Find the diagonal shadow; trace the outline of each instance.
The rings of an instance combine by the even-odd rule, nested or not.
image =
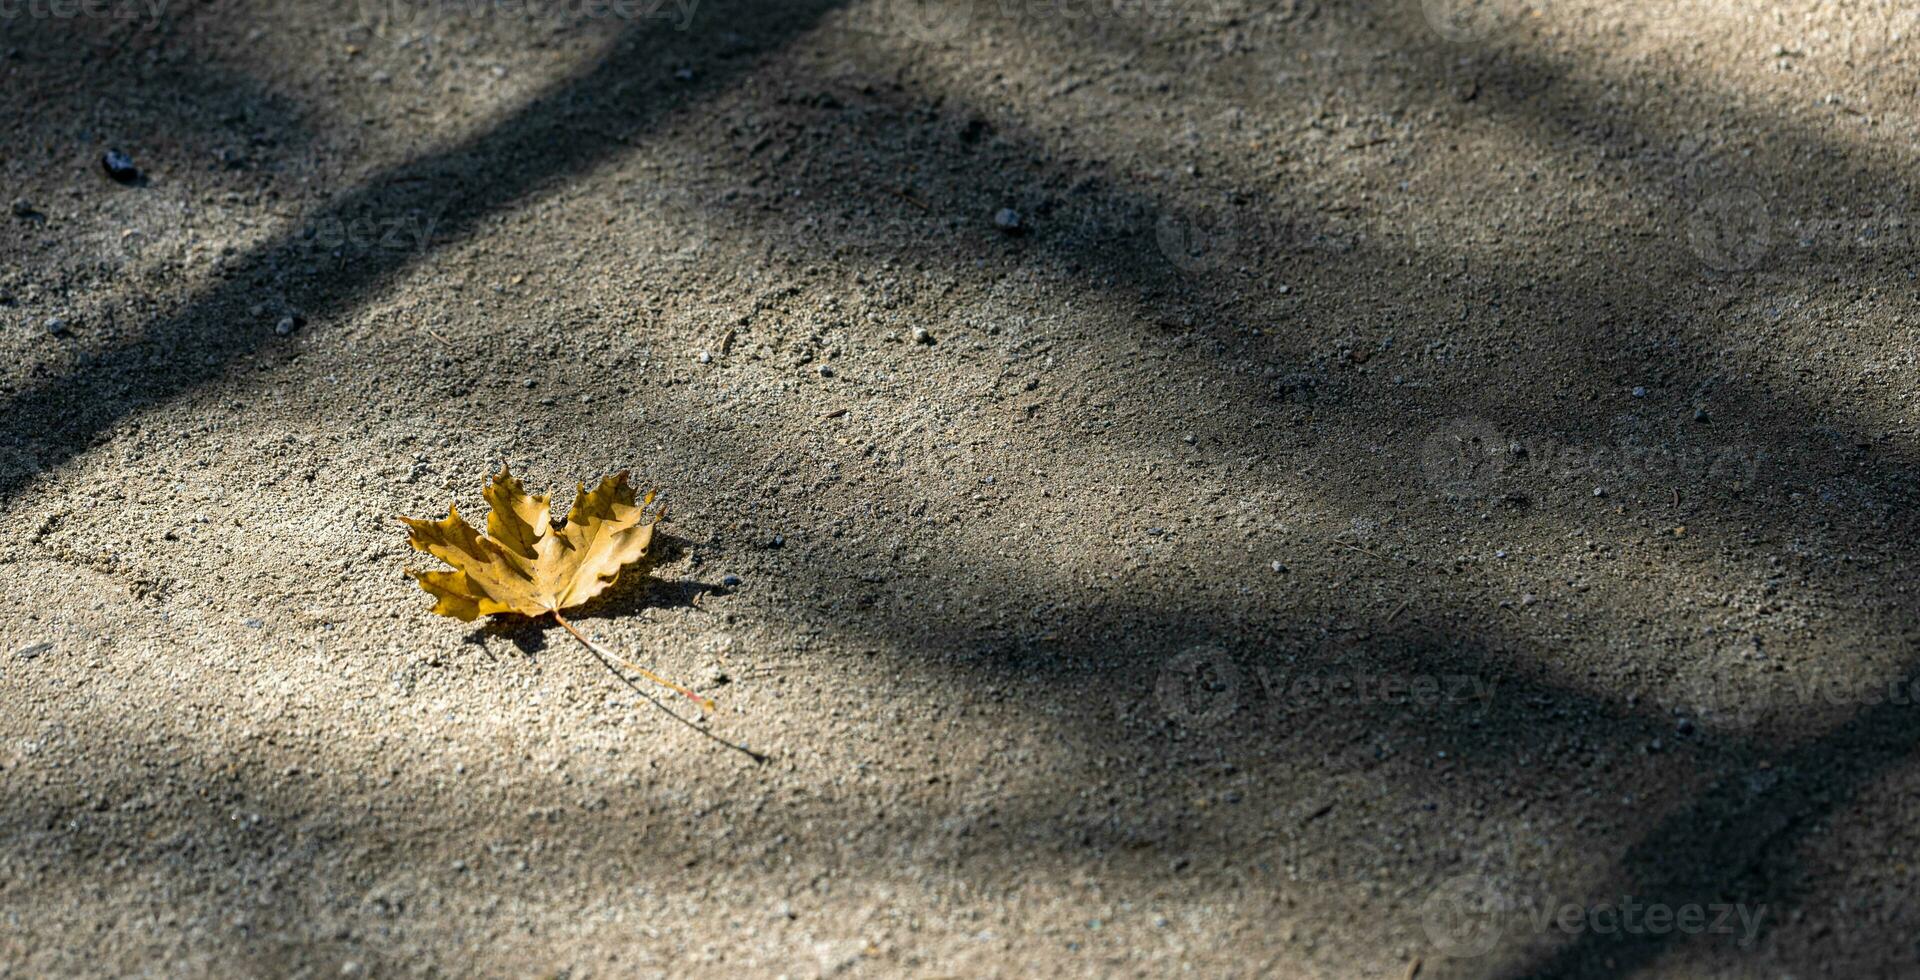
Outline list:
[[[1777,861],[1794,847],[1802,832],[1920,746],[1920,722],[1898,708],[1882,705],[1792,747],[1776,791],[1763,794],[1742,791],[1774,750],[1767,740],[1714,735],[1732,770],[1697,802],[1680,808],[1620,860],[1641,898],[1677,905],[1723,894],[1757,866]],[[1521,52],[1507,54],[1493,62],[1480,94],[1490,112],[1515,124],[1610,148],[1675,143],[1680,137],[1649,118],[1600,110],[1598,98],[1562,66]],[[1817,461],[1827,448],[1809,429],[1825,413],[1796,393],[1755,385],[1721,389],[1716,397],[1731,420],[1785,419],[1761,430],[1781,453],[1764,500],[1709,500],[1714,518],[1732,530],[1747,522],[1791,526],[1809,519],[1791,512],[1779,516],[1786,490],[1823,484],[1845,470]],[[1558,285],[1520,303],[1543,319],[1565,309],[1595,311],[1558,325],[1555,331],[1572,350],[1590,350],[1610,337],[1607,319],[1622,312],[1615,298],[1575,285]],[[1780,156],[1764,158],[1754,169],[1772,184],[1785,184],[1789,176],[1764,169],[1807,154],[1849,166],[1867,184],[1904,189],[1905,174],[1775,120],[1753,118],[1746,126],[1787,133]],[[1671,255],[1643,252],[1619,262],[1621,275],[1657,283],[1657,291],[1634,299],[1626,308],[1688,307],[1699,302],[1683,247]],[[1603,939],[1588,937],[1541,966],[1542,975],[1616,975],[1646,963],[1677,937],[1671,933],[1641,939],[1630,955],[1622,956]],[[1032,249],[1091,267],[1087,278],[1113,274],[1133,280],[1164,273],[1136,249],[1102,253],[1060,237],[1038,240]],[[876,209],[898,221],[912,221],[914,213],[880,195],[840,181],[800,187],[776,185],[781,196],[803,193],[835,212]],[[1917,477],[1912,465],[1881,454],[1847,479],[1882,489],[1892,501],[1910,500]],[[921,178],[919,193],[963,213],[978,210],[996,191],[962,176]],[[1358,281],[1406,265],[1391,249],[1373,248],[1342,257]],[[1635,161],[1628,169],[1660,199],[1684,184],[1687,175],[1658,165]],[[1831,269],[1787,257],[1770,269],[1774,282],[1813,281],[1830,274]],[[1460,411],[1479,411],[1525,429],[1527,408],[1484,398]],[[1604,435],[1605,418],[1590,409],[1559,421],[1591,440]],[[1086,208],[1151,213],[1153,204],[1119,192]],[[1900,554],[1912,543],[1904,520],[1896,519],[1889,543]],[[1222,303],[1211,311],[1224,321],[1211,332],[1227,337],[1240,327]],[[1495,266],[1488,274],[1497,281],[1528,279],[1528,268]],[[1792,898],[1791,887],[1768,883],[1757,894],[1780,904]],[[904,172],[905,155],[874,168],[881,173]],[[885,161],[888,148],[877,138],[861,145]],[[1261,201],[1262,213],[1286,213],[1286,202]],[[1167,308],[1147,302],[1141,319],[1166,315]],[[927,246],[918,257],[937,264],[939,248]],[[1259,390],[1241,384],[1239,395],[1257,403]],[[1363,483],[1379,474],[1355,471],[1348,482]],[[1417,269],[1434,257],[1409,254]],[[1775,869],[1770,880],[1786,881],[1791,871]],[[1351,408],[1368,400],[1353,395],[1342,407]],[[1014,134],[1015,148],[1037,143]],[[1838,770],[1821,761],[1848,759]],[[1552,99],[1535,97],[1552,88]]]
[[[1806,878],[1792,853],[1821,822],[1844,807],[1894,767],[1912,760],[1920,746],[1920,713],[1913,704],[1887,701],[1865,710],[1817,738],[1802,741],[1778,756],[1749,750],[1751,763],[1715,781],[1693,802],[1671,813],[1620,858],[1612,885],[1626,885],[1634,901],[1676,909],[1738,903],[1764,915],[1761,935],[1798,907]],[[1591,931],[1536,961],[1500,974],[1514,979],[1625,977],[1656,960],[1685,935],[1677,929],[1639,933]],[[1916,690],[1920,670],[1901,679],[1902,690]],[[1890,956],[1911,956],[1911,948],[1894,947]]]
[[[1742,792],[1744,772],[1725,778],[1698,803],[1680,810],[1626,857],[1622,867],[1641,881],[1655,882],[1656,891],[1678,896],[1710,893],[1733,878],[1701,877],[1700,865],[1723,863],[1734,873],[1749,870],[1789,846],[1811,819],[1836,805],[1835,799],[1821,799],[1823,773],[1836,758],[1861,757],[1834,778],[1843,798],[1910,753],[1915,733],[1912,726],[1875,709],[1794,750],[1792,775],[1785,777],[1783,794],[1756,797]],[[1734,417],[1753,417],[1784,406],[1792,417],[1810,420],[1820,417],[1816,407],[1782,393],[1758,389],[1730,396]],[[1621,967],[1607,962],[1617,951],[1578,944],[1538,967],[1552,975],[1580,972],[1606,976]],[[1131,274],[1144,267],[1135,253],[1116,264],[1071,246],[1052,246],[1103,273]],[[1400,256],[1387,249],[1349,255],[1359,278],[1399,268]],[[1541,302],[1541,311],[1582,303],[1604,310],[1604,298],[1569,286],[1560,290],[1555,303]],[[1130,640],[1122,630],[1129,617],[1119,616],[1116,624],[1077,649],[1119,648]],[[1912,469],[1897,461],[1878,460],[1871,465],[1875,480],[1888,483],[1910,482]],[[357,261],[346,277],[367,287],[398,270]],[[890,625],[905,635],[924,636],[923,613],[901,611]],[[1636,946],[1627,957],[1628,964],[1649,962],[1665,948],[1667,939],[1653,939]],[[1600,335],[1591,316],[1568,326],[1565,336],[1570,343]],[[1522,408],[1485,397],[1475,407],[1508,421]],[[1716,502],[1730,524],[1762,508]],[[1334,402],[1344,408],[1369,405],[1370,397],[1348,392]],[[1596,415],[1571,421],[1589,436],[1602,431]],[[1808,483],[1819,475],[1796,463],[1786,479]],[[453,160],[426,171],[442,178],[463,173]],[[982,187],[960,183],[951,189],[957,196],[982,196]],[[1526,268],[1495,269],[1495,278],[1524,277]],[[964,622],[956,618],[954,648],[964,644]],[[530,174],[506,186],[524,189],[540,178]],[[411,204],[405,196],[378,200],[382,206]],[[1590,721],[1565,723],[1571,731],[1591,730]],[[1499,104],[1497,80],[1486,97],[1489,104]],[[1372,478],[1378,474],[1350,468],[1348,477]],[[108,382],[96,379],[85,383],[111,392]],[[499,148],[510,150],[525,144],[511,140]],[[468,207],[482,208],[487,202],[467,200]],[[200,336],[189,330],[179,335],[195,341]],[[1744,753],[1734,741],[1736,758]]]
[[[680,32],[655,23],[627,31],[588,71],[555,85],[482,134],[378,174],[301,224],[350,227],[398,214],[440,214],[434,237],[441,242],[469,235],[486,219],[554,182],[564,180],[612,156],[670,112],[725,85],[753,67],[748,51],[779,47],[809,29],[840,0],[770,3],[763,0],[733,0],[700,9],[701,25],[733,24],[751,34],[724,35],[713,29]],[[222,281],[132,336],[83,356],[73,368],[55,377],[44,377],[9,397],[0,416],[0,443],[22,450],[0,474],[0,500],[12,496],[41,468],[57,465],[86,447],[95,435],[126,414],[220,377],[235,358],[276,344],[273,328],[246,314],[261,285],[307,263],[309,255],[298,235],[287,235],[244,256],[222,270]],[[339,314],[418,263],[425,249],[347,249],[339,262],[297,288],[298,306],[321,317]],[[702,68],[692,83],[672,79],[666,67],[689,64]]]

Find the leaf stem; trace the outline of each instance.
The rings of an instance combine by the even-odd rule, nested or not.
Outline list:
[[[637,694],[671,717],[709,739],[745,755],[759,763],[769,762],[769,756],[719,736],[670,709],[615,668],[613,663],[617,662],[691,697],[707,711],[713,711],[711,700],[701,698],[634,665],[598,644],[588,639],[556,612],[553,617],[578,640],[617,678]]]
[[[646,678],[683,695],[700,707],[704,713],[713,713],[715,705],[711,699],[703,697],[686,687],[630,662],[588,638],[555,609],[552,613],[555,620],[585,646],[602,657],[614,661]]]

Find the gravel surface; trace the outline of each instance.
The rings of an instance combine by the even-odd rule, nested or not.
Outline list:
[[[634,0],[606,5],[443,0],[63,4],[0,9],[0,350],[0,763],[0,976],[667,976],[1884,977],[1920,975],[1920,653],[1915,191],[1920,13],[1900,2],[1148,0]],[[433,618],[395,515],[484,514],[478,490],[501,464],[557,496],[621,468],[671,501],[659,563],[574,618],[596,640],[719,701],[710,731],[772,756],[759,765],[660,713],[550,623]]]

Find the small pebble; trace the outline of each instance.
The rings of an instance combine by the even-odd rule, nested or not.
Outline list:
[[[290,316],[284,316],[276,323],[275,330],[276,335],[285,336],[292,334],[296,328],[297,323],[294,317]]]
[[[770,541],[770,546],[774,548],[779,548],[784,547],[786,540],[783,535],[775,534]]]
[[[697,361],[702,364],[708,364],[712,360],[710,352],[702,351],[697,355]]]
[[[1607,492],[1604,487],[1595,487],[1592,492],[1592,495],[1597,498],[1602,498],[1606,496]]]
[[[1011,234],[1021,231],[1023,227],[1023,219],[1019,212],[1011,208],[1001,208],[994,216],[994,225],[1003,232]]]
[[[817,369],[819,376],[824,378],[833,377],[835,373],[832,367],[825,364],[820,364]]]
[[[44,324],[45,328],[50,334],[57,335],[62,335],[66,334],[68,330],[68,323],[59,317],[49,317]]]
[[[102,157],[102,167],[111,179],[124,184],[130,184],[139,180],[142,175],[129,156],[116,149],[110,149]]]
[[[1642,386],[1636,386],[1630,391],[1633,398],[1644,398],[1647,393],[1647,389]]]
[[[919,344],[931,344],[933,341],[932,335],[923,327],[914,327],[911,332],[912,342]]]
[[[1276,560],[1271,562],[1271,569],[1274,573],[1281,574],[1288,572],[1288,566],[1280,561]]]
[[[722,577],[721,582],[722,586],[729,588],[739,586],[742,580],[738,575],[728,574]]]
[[[693,69],[687,67],[683,67],[675,70],[674,77],[678,80],[684,82],[690,82],[694,80],[695,76]]]
[[[12,211],[15,216],[21,218],[30,218],[36,213],[31,202],[25,198],[15,199],[12,205]]]
[[[1695,726],[1691,719],[1684,717],[1680,717],[1676,724],[1676,730],[1679,735],[1684,736],[1689,736],[1694,732]]]
[[[1708,421],[1710,417],[1709,413],[1703,406],[1695,410],[1693,416],[1694,421],[1703,423]]]

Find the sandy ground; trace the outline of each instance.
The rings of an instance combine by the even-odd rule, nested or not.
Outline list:
[[[688,4],[20,2],[0,19],[0,552],[0,976],[656,976],[1895,977],[1920,975],[1920,694],[1915,165],[1920,162],[1920,12],[1901,2],[1121,0],[700,0]],[[719,699],[711,729],[773,756],[759,766],[657,712],[549,624],[433,618],[394,515],[482,514],[478,489],[501,463],[556,493],[623,467],[673,501],[659,564],[577,619],[596,638]],[[99,162],[113,148],[141,172],[117,183]]]

